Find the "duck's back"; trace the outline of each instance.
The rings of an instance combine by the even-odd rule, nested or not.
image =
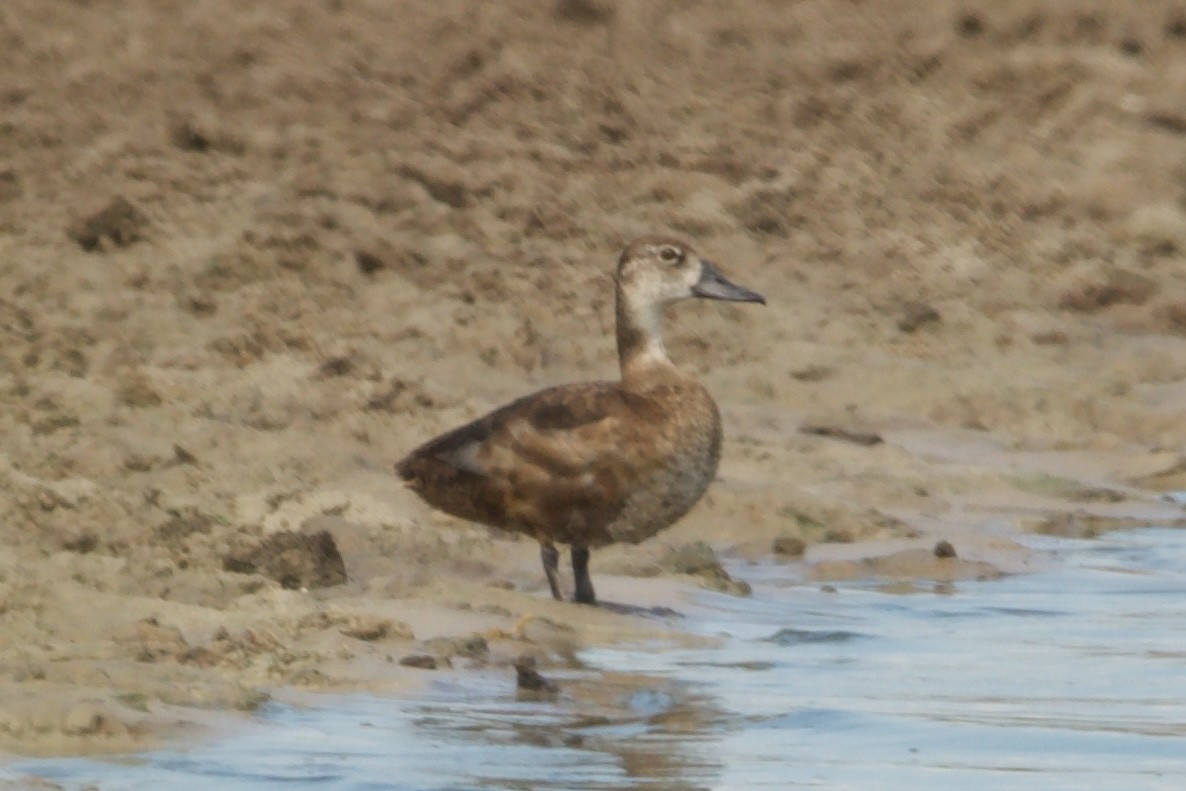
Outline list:
[[[697,501],[715,474],[720,454],[721,431],[718,409],[702,386],[684,377],[672,377],[641,389],[626,389],[620,383],[602,382],[551,388],[528,396],[422,445],[396,466],[400,476],[429,503],[455,516],[531,535],[541,540],[596,546],[619,541],[637,542],[654,534],[680,517]]]

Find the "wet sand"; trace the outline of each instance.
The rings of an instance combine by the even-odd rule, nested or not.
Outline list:
[[[728,432],[719,480],[688,518],[650,543],[594,553],[593,574],[603,600],[674,609],[702,584],[745,593],[703,554],[784,559],[789,575],[957,580],[1024,571],[1041,562],[1012,539],[1023,530],[1085,536],[1135,523],[1177,524],[1183,513],[1156,493],[1186,486],[1186,296],[1180,89],[1186,77],[1186,17],[1176,4],[1003,3],[981,13],[956,2],[892,3],[837,11],[833,3],[632,6],[594,0],[443,7],[298,2],[263,12],[225,1],[49,4],[16,0],[0,11],[0,681],[0,749],[23,753],[121,752],[196,732],[285,691],[414,690],[427,679],[532,653],[560,665],[580,646],[679,634],[678,620],[624,615],[550,601],[534,545],[435,514],[396,484],[390,465],[425,438],[540,386],[614,375],[610,270],[620,244],[642,231],[676,231],[770,302],[766,310],[683,305],[668,320],[671,353],[717,395]]]

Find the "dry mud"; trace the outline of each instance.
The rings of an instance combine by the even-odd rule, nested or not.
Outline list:
[[[621,243],[642,231],[678,232],[769,301],[768,308],[681,305],[668,320],[673,357],[703,378],[723,407],[728,437],[719,480],[691,516],[651,543],[596,553],[593,573],[606,600],[672,607],[701,583],[743,592],[707,564],[680,560],[685,548],[787,563],[788,575],[942,581],[1023,570],[1038,562],[1009,536],[1028,529],[1083,536],[1141,519],[1178,520],[1155,491],[1186,486],[1186,6],[1175,2],[660,2],[585,0],[444,3],[314,0],[256,5],[220,0],[8,0],[0,19],[0,743],[19,753],[123,750],[196,729],[215,711],[251,709],[279,689],[403,689],[434,673],[530,653],[565,662],[576,646],[667,630],[669,623],[550,602],[533,545],[433,514],[395,483],[390,465],[424,438],[538,386],[614,375],[610,268]]]

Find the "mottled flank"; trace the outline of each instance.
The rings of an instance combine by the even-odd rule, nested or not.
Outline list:
[[[540,542],[545,569],[554,597],[560,598],[554,542],[572,545],[576,600],[591,603],[595,599],[587,571],[588,549],[618,542],[639,543],[674,523],[697,502],[715,475],[720,456],[722,431],[718,408],[706,390],[671,364],[662,343],[661,311],[664,304],[690,297],[762,302],[762,297],[730,282],[685,243],[667,237],[644,237],[630,244],[619,259],[617,275],[617,321],[622,381],[575,384],[547,389],[521,399],[426,443],[396,465],[399,476],[428,503],[455,516],[531,536]]]

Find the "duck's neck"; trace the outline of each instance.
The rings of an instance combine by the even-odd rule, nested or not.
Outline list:
[[[662,307],[654,302],[633,299],[618,285],[616,292],[616,330],[622,382],[627,387],[642,385],[658,376],[669,376],[677,373],[664,347],[662,333]]]

